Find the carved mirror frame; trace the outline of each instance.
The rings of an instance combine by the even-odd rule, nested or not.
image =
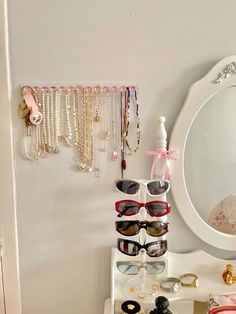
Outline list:
[[[215,247],[226,250],[236,250],[236,235],[233,235],[220,232],[213,228],[204,221],[198,213],[191,200],[186,185],[184,169],[184,157],[186,141],[191,127],[195,118],[201,109],[207,102],[210,99],[220,92],[229,87],[236,86],[236,55],[225,58],[216,64],[205,77],[195,83],[190,89],[189,93],[182,109],[177,119],[172,132],[170,140],[170,150],[175,150],[178,152],[179,156],[178,160],[172,161],[171,164],[171,174],[172,194],[178,209],[182,217],[191,230],[202,240]],[[236,123],[235,125],[235,133],[236,131]]]

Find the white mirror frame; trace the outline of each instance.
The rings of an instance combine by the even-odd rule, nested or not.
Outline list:
[[[198,113],[208,100],[226,88],[233,86],[236,86],[236,55],[225,58],[218,63],[217,63],[207,75],[193,85],[190,89],[189,93],[182,109],[176,121],[171,135],[169,149],[178,151],[179,156],[178,160],[172,161],[171,164],[171,174],[172,194],[178,209],[182,217],[191,230],[202,240],[215,247],[226,250],[236,250],[236,235],[232,235],[220,232],[213,228],[204,221],[198,213],[191,200],[186,186],[184,168],[184,157],[185,147],[188,135],[193,122]]]

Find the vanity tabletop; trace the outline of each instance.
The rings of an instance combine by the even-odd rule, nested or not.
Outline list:
[[[197,275],[199,279],[199,287],[181,287],[177,293],[166,292],[160,289],[157,292],[156,296],[147,298],[144,300],[139,300],[135,297],[133,298],[144,305],[144,308],[152,309],[157,295],[163,295],[168,298],[176,313],[187,314],[191,314],[193,307],[193,300],[204,302],[208,300],[210,294],[236,293],[236,284],[230,285],[225,284],[222,278],[222,273],[228,263],[236,266],[236,260],[226,260],[214,257],[203,251],[194,251],[196,252],[184,253],[175,253],[169,252],[161,259],[165,259],[167,268],[162,276],[153,278],[158,285],[160,281],[163,277],[175,277],[179,278],[183,273],[192,273]],[[113,310],[116,308],[120,308],[120,303],[125,300],[132,299],[130,296],[126,298],[124,288],[126,281],[134,277],[133,276],[121,274],[117,269],[116,262],[122,260],[126,260],[128,259],[115,248],[112,248],[112,255],[111,294],[111,298],[106,301],[105,306],[104,314],[120,314],[118,310]]]

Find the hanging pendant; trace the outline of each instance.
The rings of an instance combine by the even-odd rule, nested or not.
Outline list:
[[[123,158],[121,164],[122,170],[126,170],[126,160],[124,159]]]
[[[118,159],[118,155],[117,151],[113,150],[112,155],[112,160],[115,161]]]
[[[93,122],[100,122],[100,119],[101,121],[99,114],[98,116],[98,112],[96,112],[96,114],[93,120],[95,121]]]
[[[81,171],[84,172],[87,170],[86,164],[82,163],[81,162],[78,166]]]

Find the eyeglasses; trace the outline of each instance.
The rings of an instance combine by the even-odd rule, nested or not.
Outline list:
[[[170,181],[168,180],[151,180],[153,181],[145,180],[132,180],[120,179],[115,182],[115,185],[118,191],[125,193],[125,194],[134,195],[138,193],[142,185],[145,186],[146,190],[147,190],[149,195],[154,196],[160,196],[167,193],[169,191],[170,187]]]
[[[161,221],[149,221],[129,220],[125,220],[123,221],[117,221],[115,222],[116,230],[121,234],[125,236],[132,236],[137,235],[140,231],[141,228],[145,228],[148,235],[155,237],[159,237],[162,236],[168,232],[168,223],[165,223]]]
[[[131,216],[137,214],[139,211],[141,207],[146,207],[145,208],[147,212],[150,216],[160,217],[165,215],[169,213],[171,209],[171,207],[169,203],[168,202],[156,200],[145,203],[141,203],[133,200],[120,200],[115,203],[115,208],[118,213],[119,213],[118,217],[122,217],[123,215],[127,216]]]
[[[137,275],[139,272],[140,268],[145,268],[147,272],[148,275],[155,275],[159,274],[163,272],[165,268],[165,262],[163,261],[147,262],[143,263],[136,261],[121,261],[117,262],[117,267],[120,272],[127,275]]]
[[[142,249],[145,249],[147,254],[151,257],[159,257],[166,253],[167,249],[167,241],[165,240],[161,240],[148,243],[144,245],[142,245],[135,241],[118,238],[117,241],[117,246],[120,252],[127,255],[132,256],[136,256],[140,253],[138,252]]]

